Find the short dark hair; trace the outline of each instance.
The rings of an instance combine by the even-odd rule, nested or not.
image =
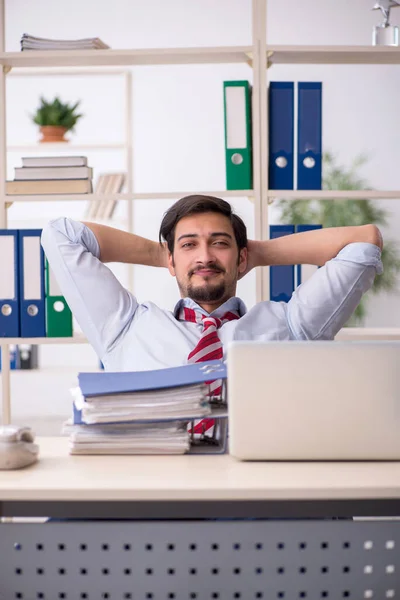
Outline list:
[[[231,222],[237,244],[239,251],[247,246],[247,231],[246,226],[242,219],[234,213],[230,204],[224,200],[213,196],[195,195],[191,195],[182,198],[172,205],[165,213],[159,231],[159,240],[161,244],[163,240],[167,243],[168,250],[172,253],[174,248],[175,232],[177,223],[183,218],[195,214],[210,212],[214,212],[219,213],[227,217]]]

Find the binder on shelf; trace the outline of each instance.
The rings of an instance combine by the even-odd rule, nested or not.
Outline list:
[[[294,189],[294,82],[270,82],[269,89],[269,189]]]
[[[319,267],[315,265],[297,265],[296,272],[296,287],[300,285],[306,281],[317,271]],[[296,233],[298,233],[315,230],[322,229],[322,225],[318,224],[302,224],[296,226]]]
[[[294,288],[294,265],[279,265],[270,267],[270,300],[278,302],[288,302],[293,294]],[[274,239],[283,236],[293,234],[295,231],[295,225],[270,225],[270,239]]]
[[[11,344],[13,345],[9,345],[10,363],[10,368],[11,370],[15,370],[20,368],[19,354],[18,350],[18,346]],[[2,356],[1,347],[0,349],[0,372],[2,368]]]
[[[252,148],[251,125],[251,86],[249,82],[244,80],[238,81],[224,81],[224,115],[225,137],[226,179],[227,190],[231,190],[252,189]]]
[[[45,301],[44,262],[44,254],[41,244],[41,229],[23,229],[19,231],[19,269],[20,291],[20,333],[21,337],[46,337]]]
[[[45,302],[46,308],[46,331],[47,337],[72,337],[73,333],[73,324],[72,313],[59,287],[53,272],[46,258],[45,261],[46,296]]]
[[[18,344],[19,366],[20,370],[28,370],[35,369],[39,368],[38,349],[38,345],[28,344]]]
[[[298,82],[298,138],[297,161],[297,189],[302,190],[317,190],[322,188],[322,82]]]
[[[19,280],[19,255],[18,230],[2,229],[0,232],[0,254],[2,267],[0,281],[0,337],[20,337],[20,326],[19,301],[20,297]]]

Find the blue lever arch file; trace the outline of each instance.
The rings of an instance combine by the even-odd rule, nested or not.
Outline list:
[[[0,337],[20,337],[19,297],[19,279],[18,275],[19,265],[18,256],[19,252],[18,239],[18,230],[2,229],[0,232],[0,254],[2,267],[0,281]]]
[[[298,82],[298,137],[297,160],[297,189],[302,190],[317,190],[322,188],[322,82]]]
[[[310,278],[318,269],[320,267],[313,265],[297,265],[296,272],[296,287],[300,285]],[[322,225],[318,224],[301,224],[296,226],[296,233],[306,232],[314,230],[322,229]]]
[[[270,300],[278,302],[288,302],[293,294],[294,288],[294,265],[280,265],[270,267]],[[274,239],[283,236],[292,234],[296,231],[294,225],[270,225],[270,239]]]
[[[294,82],[270,82],[269,91],[269,189],[293,189],[294,185]]]
[[[41,236],[42,230],[38,229],[23,229],[19,231],[19,268],[20,290],[20,333],[21,337],[46,337],[45,307],[45,271],[44,254],[41,244]]]
[[[209,361],[168,368],[146,371],[83,373],[78,373],[78,380],[82,395],[86,398],[107,395],[175,388],[207,382],[211,379],[226,379],[226,365],[218,360]]]

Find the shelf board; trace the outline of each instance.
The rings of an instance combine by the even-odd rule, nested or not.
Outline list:
[[[56,195],[52,194],[40,195],[5,195],[6,203],[20,202],[65,201],[91,201],[98,198],[102,200],[122,200],[126,201],[133,200],[142,200],[177,199],[189,195],[195,194],[208,195],[220,197],[251,197],[255,195],[253,190],[227,190],[223,191],[208,191],[172,192],[138,193],[127,193],[110,195],[82,194],[60,194]],[[0,198],[0,206],[1,204],[1,196]]]
[[[0,338],[0,345],[12,345],[31,344],[35,345],[48,344],[83,344],[88,343],[87,340],[83,334],[77,334],[71,337],[58,337],[50,338],[52,337],[32,338]]]
[[[400,199],[400,190],[318,190],[268,190],[268,197],[271,199],[278,198],[291,199],[320,199],[324,200],[341,199]]]
[[[271,45],[267,47],[267,56],[269,65],[280,64],[385,64],[400,64],[400,47],[377,46],[288,46]]]
[[[32,51],[0,53],[0,64],[6,67],[17,68],[52,68],[75,67],[132,66],[143,66],[177,64],[203,64],[242,63],[251,64],[253,46],[233,46],[227,47],[180,48],[139,49],[47,51]],[[338,45],[330,46],[295,46],[267,45],[268,65],[280,64],[400,64],[400,47],[366,46],[342,46]]]
[[[59,151],[63,150],[67,151],[72,150],[74,151],[79,150],[100,150],[104,149],[111,150],[123,150],[128,147],[124,144],[77,144],[72,142],[64,143],[43,143],[31,144],[11,145],[7,146],[7,152],[39,152],[44,153],[47,151]]]
[[[0,64],[7,67],[17,68],[40,67],[69,67],[92,66],[142,66],[176,64],[241,63],[247,63],[249,59],[249,54],[252,50],[252,46],[235,46],[233,47],[224,47],[180,48],[97,50],[43,51],[31,51],[0,53]]]

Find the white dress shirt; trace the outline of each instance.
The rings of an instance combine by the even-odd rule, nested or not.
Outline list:
[[[188,355],[194,349],[201,335],[202,324],[178,321],[176,317],[182,304],[208,314],[190,298],[180,299],[173,312],[161,308],[149,301],[141,303],[123,287],[108,267],[99,260],[99,245],[93,232],[83,224],[67,218],[59,218],[49,223],[42,232],[42,245],[62,292],[82,330],[102,361],[106,370],[117,371],[149,370],[186,364]],[[342,249],[337,256],[318,269],[312,277],[296,289],[288,303],[267,301],[258,303],[248,311],[242,301],[236,297],[231,298],[211,314],[218,317],[231,310],[237,310],[242,317],[238,320],[227,322],[218,330],[224,349],[231,340],[331,340],[350,317],[365,292],[371,288],[376,274],[382,273],[381,252],[377,246],[367,243],[352,243]]]

